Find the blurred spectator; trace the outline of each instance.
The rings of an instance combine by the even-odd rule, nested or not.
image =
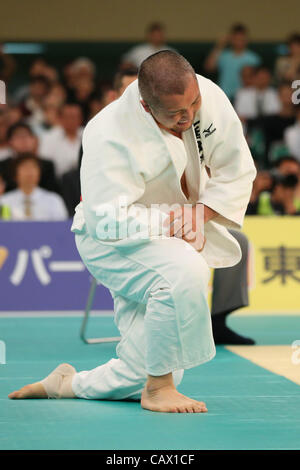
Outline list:
[[[41,56],[37,56],[33,61],[31,64],[29,71],[30,78],[31,77],[45,75],[45,71],[46,71],[49,65],[45,57]]]
[[[272,177],[269,171],[258,171],[255,179],[253,183],[252,193],[250,199],[247,211],[247,214],[251,214],[256,212],[257,202],[260,195],[263,191],[268,191],[272,188],[273,181]]]
[[[60,107],[52,103],[46,99],[42,107],[44,116],[42,131],[39,132],[39,136],[41,137],[44,132],[52,128],[60,125],[59,111]]]
[[[51,87],[46,97],[46,102],[54,105],[58,107],[60,106],[66,101],[67,95],[66,91],[64,87],[60,82],[55,82]]]
[[[28,153],[17,157],[14,162],[14,177],[18,188],[2,195],[0,201],[1,205],[7,206],[10,208],[12,220],[31,220],[35,221],[42,220],[46,221],[63,220],[67,218],[67,212],[62,198],[57,194],[43,189],[38,186],[40,179],[41,172],[39,159],[32,154]]]
[[[257,67],[255,67],[252,65],[245,65],[241,70],[241,82],[243,87],[246,88],[254,85],[254,80],[255,74]]]
[[[87,120],[84,124],[94,117],[102,108],[103,110],[104,104],[103,93],[99,90],[93,93],[90,98],[89,103],[89,111],[88,115]]]
[[[136,68],[128,68],[117,72],[114,78],[114,89],[116,94],[116,98],[119,98],[123,93],[130,83],[131,83],[137,79],[138,75],[138,69]]]
[[[116,99],[116,93],[111,84],[101,84],[90,96],[87,105],[84,109],[86,110],[85,118],[83,122],[84,125],[105,107]]]
[[[250,215],[300,215],[300,212],[297,208],[295,202],[295,191],[298,184],[298,177],[293,174],[282,175],[277,169],[270,173],[272,177],[272,186],[270,191],[262,191],[255,202],[248,205],[247,214]]]
[[[25,119],[28,124],[34,128],[42,127],[44,120],[44,114],[43,109],[44,101],[49,92],[51,88],[51,85],[49,81],[45,76],[40,75],[31,78],[29,88],[29,94],[20,105],[20,108]]]
[[[66,101],[66,91],[60,82],[56,82],[51,88],[48,94],[45,98],[43,102],[43,106],[42,107],[44,116],[43,127],[43,131],[48,130],[53,127],[60,125],[59,111],[61,107]]]
[[[96,68],[93,62],[89,58],[85,57],[80,57],[75,60],[72,64],[73,74],[74,72],[75,78],[76,76],[75,81],[79,79],[85,79],[87,80],[94,81],[96,73]]]
[[[74,216],[74,211],[80,199],[80,176],[79,172],[82,158],[82,145],[80,148],[77,168],[65,173],[62,178],[62,195],[67,206],[70,217]],[[99,109],[95,108],[95,114],[112,101],[120,97],[130,83],[137,79],[138,70],[135,68],[128,68],[120,71],[116,73],[113,82],[113,90],[107,89],[107,96],[104,95],[98,103]]]
[[[42,158],[47,158],[53,162],[54,164],[57,177],[61,178],[64,173],[77,167],[78,161],[78,155],[81,143],[83,128],[81,127],[82,123],[82,112],[80,106],[75,103],[64,103],[60,109],[59,116],[60,125],[55,127],[44,133],[41,137],[40,142],[39,153]]]
[[[23,117],[23,115],[21,109],[16,105],[12,105],[8,107],[6,107],[7,116],[9,127],[21,121]]]
[[[97,92],[95,82],[96,69],[94,63],[90,59],[83,57],[77,59],[69,66],[67,78],[68,78],[67,89],[67,101],[77,103],[80,105],[83,114],[82,119],[83,124],[86,124],[90,116],[90,102]]]
[[[58,74],[55,68],[50,66],[44,57],[40,56],[35,58],[31,65],[29,69],[29,75],[30,79],[39,76],[44,76],[48,80],[50,84],[54,84],[58,79]],[[26,83],[20,87],[14,92],[13,97],[15,104],[23,103],[28,97],[30,93],[30,84]]]
[[[299,163],[300,161],[300,105],[297,105],[296,110],[296,120],[295,124],[286,128],[284,132],[284,139],[290,154],[294,157],[298,159]]]
[[[96,75],[96,69],[95,65],[89,58],[85,57],[80,57],[66,65],[63,69],[64,85],[68,93],[72,93],[80,81],[84,81],[94,83]],[[73,97],[68,95],[68,100]]]
[[[137,45],[130,49],[127,53],[123,55],[122,60],[122,68],[136,67],[138,68],[145,59],[151,55],[162,50],[176,50],[166,44],[166,32],[165,27],[162,23],[154,22],[149,25],[146,29],[146,42],[142,44]]]
[[[45,59],[42,57],[36,57],[32,63],[29,69],[29,77],[31,77],[39,75],[43,75],[44,68],[47,64]],[[22,85],[15,90],[13,94],[13,99],[16,104],[18,104],[22,102],[28,97],[29,91],[29,83],[26,82],[26,83]]]
[[[253,66],[245,65],[247,66],[243,66],[241,70],[241,84],[243,89],[254,86],[254,79],[256,71],[257,68]]]
[[[266,115],[275,114],[279,112],[281,107],[277,90],[270,86],[271,80],[271,74],[267,67],[263,66],[258,66],[252,79],[253,85],[239,89],[237,92],[235,102],[235,108],[239,116],[242,120],[253,119]]]
[[[210,73],[218,71],[219,75],[219,84],[231,101],[233,100],[237,91],[241,86],[241,70],[245,65],[255,66],[259,65],[261,61],[260,57],[255,53],[247,48],[248,42],[248,29],[242,24],[234,24],[231,28],[229,34],[219,40],[207,58],[204,65],[206,71]]]
[[[295,106],[292,101],[292,96],[293,90],[291,87],[290,83],[283,83],[279,86],[278,93],[281,108],[279,112],[275,114],[264,116],[254,120],[248,120],[247,125],[247,131],[250,148],[253,153],[254,158],[258,161],[260,166],[264,168],[270,168],[271,165],[282,153],[287,154],[287,150],[283,140],[285,129],[295,123]],[[258,151],[255,147],[255,134],[259,133],[261,141],[260,143],[262,150]]]
[[[69,94],[69,100],[78,104],[81,108],[83,116],[83,123],[86,124],[89,116],[89,109],[90,111],[89,103],[92,98],[95,91],[95,84],[89,79],[81,78],[76,81],[73,93]]]
[[[283,175],[291,175],[291,174],[295,175],[298,179],[298,183],[295,189],[295,191],[294,204],[297,210],[300,211],[300,163],[298,160],[291,156],[287,156],[280,158],[275,164],[275,166],[279,173]]]
[[[68,93],[72,90],[73,90],[75,83],[77,77],[73,66],[73,61],[70,62],[64,65],[62,72],[62,81],[65,88]]]
[[[113,86],[107,86],[102,89],[102,96],[101,101],[102,109],[112,102],[116,99],[116,94],[114,88],[113,90]]]
[[[11,218],[11,212],[9,207],[8,206],[1,203],[1,196],[4,194],[5,190],[5,182],[0,172],[0,220],[10,220]]]
[[[11,55],[5,54],[3,50],[3,44],[0,43],[0,80],[4,81],[7,84],[11,78],[15,71],[16,67],[16,63],[14,59]]]
[[[15,124],[8,129],[7,134],[7,139],[10,149],[10,153],[13,152],[12,156],[8,156],[0,162],[0,171],[1,171],[6,183],[6,190],[8,191],[16,187],[12,173],[13,163],[17,156],[23,153],[29,153],[33,154],[38,158],[37,150],[38,148],[38,140],[31,128],[26,124],[21,122]],[[54,166],[52,162],[44,159],[40,161],[41,167],[41,177],[40,186],[51,191],[59,192],[59,187],[55,175]]]
[[[289,37],[287,42],[289,51],[288,55],[278,58],[275,65],[275,74],[276,78],[279,83],[283,81],[292,81],[300,78],[300,33],[294,33]]]
[[[118,71],[115,75],[113,81],[113,90],[109,89],[112,93],[109,94],[109,100],[102,97],[101,104],[101,108],[96,112],[98,112],[111,102],[118,98],[123,94],[125,90],[129,85],[131,83],[137,78],[138,73],[138,69],[135,67],[131,67]],[[79,152],[78,169],[80,169],[82,156],[82,145]]]
[[[12,151],[9,145],[7,138],[7,133],[9,126],[8,113],[7,109],[4,109],[0,110],[0,161],[7,158],[12,155]]]

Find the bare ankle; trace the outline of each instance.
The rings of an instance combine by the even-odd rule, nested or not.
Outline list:
[[[173,377],[172,372],[165,375],[159,376],[154,376],[148,375],[148,377],[145,388],[148,393],[155,392],[163,388],[167,388],[176,389],[173,381]]]

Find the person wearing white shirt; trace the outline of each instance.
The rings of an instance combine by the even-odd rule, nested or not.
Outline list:
[[[17,189],[8,192],[2,195],[0,199],[1,205],[9,207],[11,214],[11,220],[20,221],[53,221],[64,220],[68,218],[68,214],[64,203],[61,197],[57,194],[43,189],[38,186],[40,178],[40,167],[39,160],[33,155],[28,153],[20,156],[14,161],[15,165],[14,172],[17,185]]]
[[[287,128],[284,133],[284,140],[289,150],[290,154],[294,157],[300,162],[300,108],[298,104],[296,115],[297,119],[297,120],[294,125],[287,127]]]
[[[75,103],[65,103],[60,110],[60,126],[56,126],[42,135],[40,141],[39,153],[42,158],[46,158],[50,160],[54,163],[57,177],[61,178],[63,174],[77,167],[78,163],[78,156],[81,144],[81,140],[83,128],[81,127],[82,121],[82,112],[80,106]]]
[[[261,66],[256,69],[253,86],[241,88],[237,93],[235,103],[235,109],[237,113],[242,120],[253,119],[266,115],[277,114],[280,110],[280,102],[277,91],[272,87],[270,86],[271,76],[269,71],[265,66]]]
[[[122,59],[122,63],[123,67],[128,67],[130,66],[139,67],[144,60],[151,55],[162,50],[176,50],[166,44],[165,33],[165,28],[163,24],[159,23],[152,23],[147,27],[146,32],[146,38],[147,42],[137,45],[130,49],[127,53],[123,55]]]
[[[2,111],[0,113],[0,161],[1,161],[12,155],[12,151],[9,146],[9,144],[7,138],[7,131],[9,127],[8,116],[8,112]]]

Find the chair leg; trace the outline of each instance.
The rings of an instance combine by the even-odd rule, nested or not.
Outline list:
[[[94,344],[119,341],[122,338],[118,337],[96,338],[86,338],[86,330],[90,312],[93,304],[96,289],[97,285],[97,282],[95,278],[93,278],[90,289],[83,319],[80,331],[80,337],[85,343],[90,344]]]

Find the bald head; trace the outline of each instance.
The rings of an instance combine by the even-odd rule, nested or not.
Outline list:
[[[165,50],[156,53],[150,56],[145,60],[141,64],[138,75],[138,82],[140,94],[145,102],[152,108],[159,108],[161,104],[161,97],[169,95],[183,95],[192,76],[196,79],[195,71],[189,62],[181,55],[173,51]]]

